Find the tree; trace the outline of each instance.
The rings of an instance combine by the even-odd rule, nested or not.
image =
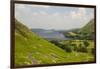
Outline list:
[[[59,45],[59,42],[54,40],[50,41],[50,42],[56,45]]]
[[[89,42],[85,40],[84,42],[83,42],[85,47],[88,47],[89,46]]]
[[[92,47],[91,52],[94,56],[95,54],[95,49],[93,48]]]
[[[82,52],[87,53],[88,51],[87,47],[86,47],[81,44],[80,43],[76,50],[78,52]]]
[[[67,52],[72,52],[72,50],[71,46],[65,46],[66,53]]]

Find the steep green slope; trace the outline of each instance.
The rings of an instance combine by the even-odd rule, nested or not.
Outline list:
[[[69,60],[65,58],[67,58],[67,53],[63,50],[53,44],[52,44],[36,35],[36,34],[32,32],[24,25],[20,23],[16,20],[15,21],[15,27],[16,25],[15,30],[15,65],[18,66],[24,65],[37,64],[43,64],[47,63],[45,64],[56,63],[66,62]]]
[[[90,33],[94,32],[94,19],[93,19],[89,21],[88,24],[85,25],[80,31],[80,32],[85,33]]]

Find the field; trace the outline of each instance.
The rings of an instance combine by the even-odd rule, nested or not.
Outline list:
[[[57,46],[61,48],[67,52],[65,53],[69,53],[69,55],[68,55],[70,58],[70,62],[82,62],[86,61],[84,62],[89,61],[94,61],[94,47],[95,49],[94,45],[94,41],[92,40],[66,40],[68,41],[55,42],[57,41],[53,42],[56,46]],[[87,45],[85,44],[87,41]]]

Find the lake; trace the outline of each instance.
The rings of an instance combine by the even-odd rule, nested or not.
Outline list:
[[[66,38],[63,33],[62,33],[58,31],[52,30],[42,30],[44,29],[40,30],[41,29],[37,30],[31,30],[41,37],[46,39],[49,40],[69,40],[71,38]]]

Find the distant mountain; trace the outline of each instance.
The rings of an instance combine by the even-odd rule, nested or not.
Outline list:
[[[43,39],[34,33],[27,27],[21,23],[19,21],[15,20],[15,66],[31,65],[40,64],[45,64],[64,63],[70,61],[69,59],[71,58],[67,58],[68,53],[67,53],[62,49],[51,43]],[[49,32],[51,31],[46,31]]]
[[[33,33],[34,32],[43,38],[50,40],[66,40],[66,38],[63,33],[60,32],[55,30],[50,30],[38,29],[32,29]]]
[[[94,19],[91,20],[82,28],[80,30],[81,33],[93,33],[94,31]]]
[[[32,32],[36,32],[47,31],[44,29],[35,28],[30,30],[34,31]]]

